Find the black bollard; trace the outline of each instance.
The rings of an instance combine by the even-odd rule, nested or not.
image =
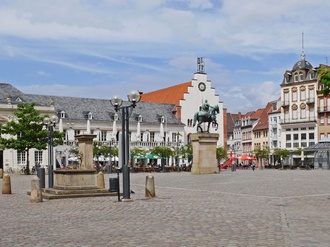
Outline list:
[[[117,176],[117,185],[118,191],[117,189],[118,202],[121,201],[120,196],[120,192],[119,177],[119,171],[121,170],[117,169],[116,168]]]
[[[49,178],[48,184],[48,188],[53,188],[53,182],[54,178],[53,173],[53,167],[54,166],[50,165],[48,167],[48,178],[49,176],[48,180]]]
[[[40,188],[45,188],[45,168],[37,168],[37,176],[40,180]]]

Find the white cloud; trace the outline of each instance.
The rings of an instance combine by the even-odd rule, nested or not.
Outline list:
[[[51,74],[48,73],[44,71],[37,71],[37,75],[40,76],[47,76],[47,77],[51,75]]]
[[[37,63],[33,69],[42,78],[52,80],[48,82],[54,91],[63,94],[64,90],[53,81],[79,81],[79,86],[63,86],[67,92],[98,95],[108,91],[123,90],[138,83],[144,91],[172,85],[190,80],[196,70],[196,57],[205,57],[206,71],[222,101],[231,110],[264,107],[268,99],[274,100],[278,97],[279,84],[284,71],[289,68],[298,60],[301,49],[301,33],[305,32],[305,50],[309,61],[316,66],[329,56],[329,34],[328,30],[330,2],[322,0],[281,0],[275,1],[253,0],[249,1],[237,0],[116,0],[56,0],[52,1],[36,0],[3,0],[0,7],[0,22],[7,25],[0,25],[1,60]],[[65,69],[65,78],[61,78],[56,70]],[[293,61],[288,61],[288,53],[297,55]],[[21,82],[30,80],[23,72]],[[11,77],[0,76],[7,80]],[[109,80],[109,86],[103,83]],[[309,58],[317,59],[315,63]]]

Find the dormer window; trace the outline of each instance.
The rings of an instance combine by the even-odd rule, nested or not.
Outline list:
[[[277,103],[273,103],[272,106],[272,111],[276,111],[277,109]]]
[[[114,116],[114,121],[118,121],[119,118],[117,113],[115,113]]]
[[[61,111],[60,114],[60,118],[63,119],[64,119],[66,114],[65,115],[65,111]]]
[[[294,78],[294,82],[298,82],[298,78],[299,78],[297,73],[296,75],[295,73]]]
[[[88,115],[88,119],[91,120],[93,119],[93,116],[91,112],[89,112]]]
[[[142,122],[143,118],[142,120],[142,115],[139,115],[138,118],[138,122]]]
[[[302,81],[304,80],[304,76],[303,72],[300,72],[299,75],[299,80]]]
[[[162,116],[161,119],[161,123],[165,123],[165,116]]]

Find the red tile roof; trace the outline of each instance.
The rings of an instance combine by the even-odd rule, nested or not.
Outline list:
[[[272,108],[272,102],[269,102],[266,107],[265,107],[261,113],[258,124],[255,126],[254,130],[257,130],[268,129],[268,113],[271,112]]]
[[[180,107],[180,100],[183,99],[183,95],[188,92],[188,87],[193,85],[191,81],[169,87],[146,93],[141,94],[141,101],[148,102],[160,103],[171,104],[175,104]]]
[[[265,108],[261,108],[259,109],[255,112],[252,114],[250,118],[253,119],[259,119],[261,116]]]

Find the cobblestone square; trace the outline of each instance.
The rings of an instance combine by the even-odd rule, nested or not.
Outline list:
[[[227,170],[215,175],[192,175],[186,172],[153,173],[156,187],[156,198],[144,199],[145,185],[147,173],[131,173],[131,188],[135,193],[131,194],[132,202],[117,202],[117,196],[71,199],[45,200],[41,203],[31,203],[27,193],[30,189],[33,176],[11,175],[12,195],[0,195],[0,215],[1,219],[0,238],[0,246],[8,247],[17,246],[158,246],[170,247],[183,246],[227,246],[231,247],[252,246],[290,246],[323,247],[330,246],[330,170],[256,170],[238,170],[234,172]],[[105,174],[106,187],[109,188],[109,179],[117,174]]]

